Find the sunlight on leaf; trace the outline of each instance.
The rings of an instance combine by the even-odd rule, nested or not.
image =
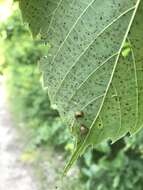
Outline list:
[[[0,0],[0,22],[5,21],[6,21],[8,17],[12,14],[12,0]]]

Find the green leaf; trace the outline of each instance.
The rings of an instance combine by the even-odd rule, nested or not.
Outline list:
[[[61,0],[18,0],[19,2],[19,6],[22,11],[22,16],[25,21],[28,21],[29,25],[30,28],[33,34],[33,36],[35,36],[40,33],[43,35],[43,39],[44,37],[44,33],[47,32],[50,24],[55,12],[58,7],[59,4]]]
[[[35,34],[39,33],[46,43],[51,45],[50,49],[46,56],[41,59],[41,68],[43,72],[44,84],[48,89],[49,94],[52,104],[56,105],[65,123],[70,127],[77,138],[77,145],[70,161],[65,169],[65,173],[83,152],[88,145],[95,145],[105,140],[109,139],[113,142],[124,136],[128,131],[131,135],[143,126],[143,44],[143,1],[139,0],[73,0],[54,0],[46,0],[41,1],[37,0],[20,0],[20,6],[24,17],[31,25],[32,30]],[[50,6],[44,6],[47,1],[51,6],[54,5],[52,11]],[[76,112],[83,113],[81,116],[75,117]],[[47,18],[49,11],[51,16]],[[33,10],[29,13],[29,8]],[[27,7],[22,4],[28,4]]]

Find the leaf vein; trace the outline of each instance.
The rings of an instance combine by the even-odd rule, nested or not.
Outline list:
[[[59,93],[58,92],[62,86],[63,82],[64,82],[74,66],[75,66],[80,59],[90,47],[95,41],[96,39],[97,41],[98,37],[100,37],[106,30],[107,29],[115,22],[120,18],[126,14],[131,11],[136,7],[134,6],[132,7],[126,11],[124,12],[116,18],[111,22],[102,30],[100,30],[102,31],[98,33],[94,39],[89,45],[79,56],[70,68],[65,75],[65,76],[61,82],[57,89],[57,91],[56,91],[54,96],[57,96],[55,95]]]

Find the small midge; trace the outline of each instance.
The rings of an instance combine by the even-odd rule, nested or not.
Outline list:
[[[78,111],[75,113],[75,117],[76,119],[84,117],[84,112],[80,111]]]
[[[89,130],[86,126],[82,124],[80,127],[80,131],[81,135],[86,135],[87,134]]]

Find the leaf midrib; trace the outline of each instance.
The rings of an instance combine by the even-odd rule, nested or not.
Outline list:
[[[126,33],[122,42],[121,46],[119,50],[119,55],[117,57],[113,71],[109,82],[108,86],[106,90],[105,95],[103,98],[103,101],[102,102],[99,110],[90,128],[90,130],[84,141],[79,150],[79,154],[84,148],[84,146],[85,146],[91,131],[91,130],[95,123],[103,107],[104,103],[106,97],[112,81],[115,71],[116,67],[117,67],[118,61],[120,57],[121,52],[124,44],[128,36],[128,34],[132,25],[133,22],[136,15],[136,13],[138,9],[140,2],[140,0],[137,0],[137,2],[135,6],[135,9],[132,15],[130,22],[126,31]]]

